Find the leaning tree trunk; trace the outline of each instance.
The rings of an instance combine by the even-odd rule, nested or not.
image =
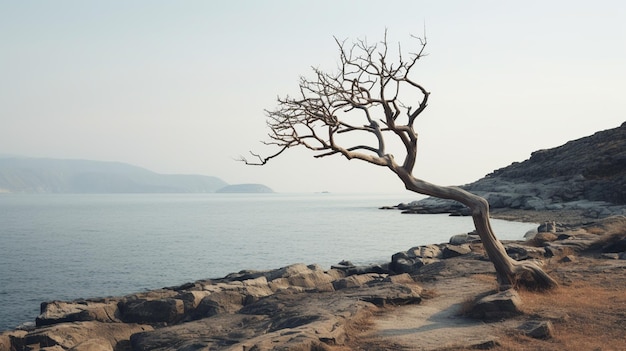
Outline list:
[[[457,187],[439,186],[415,178],[402,167],[392,167],[404,183],[407,189],[421,194],[444,199],[456,200],[470,208],[475,228],[483,244],[485,251],[495,267],[500,291],[521,285],[528,287],[540,289],[548,289],[558,286],[557,282],[542,270],[537,263],[529,261],[518,262],[508,256],[504,247],[496,237],[491,226],[489,218],[489,203],[483,198]]]

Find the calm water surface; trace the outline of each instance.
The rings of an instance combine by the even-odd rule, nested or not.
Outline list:
[[[473,230],[471,218],[451,217],[444,215],[404,215],[397,211],[378,210],[380,206],[412,201],[416,198],[403,195],[273,194],[204,194],[164,195],[160,194],[70,195],[52,195],[0,194],[0,330],[11,329],[24,322],[35,321],[41,301],[120,295],[208,278],[215,278],[244,269],[272,269],[295,263],[317,263],[326,268],[344,259],[360,264],[387,262],[392,254],[418,245],[445,242],[453,235]],[[520,239],[534,224],[500,221],[492,223],[500,239]]]

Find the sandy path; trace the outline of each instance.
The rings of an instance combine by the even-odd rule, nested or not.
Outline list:
[[[496,340],[495,335],[504,328],[515,327],[518,323],[514,321],[508,321],[489,324],[481,321],[458,317],[458,313],[464,301],[494,288],[492,284],[472,277],[451,278],[421,285],[425,288],[436,292],[436,297],[423,300],[421,304],[402,306],[386,310],[375,317],[373,327],[363,337],[363,341],[379,350],[436,350],[455,347],[485,344]]]

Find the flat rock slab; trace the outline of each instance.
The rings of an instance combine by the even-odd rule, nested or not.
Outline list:
[[[400,304],[409,301],[419,301],[419,295],[412,293],[410,289],[390,283],[380,287],[348,289],[344,292],[324,293],[276,294],[246,306],[236,313],[219,315],[133,335],[130,340],[134,350],[267,350],[316,349],[324,349],[325,345],[343,345],[346,340],[346,328],[350,323],[368,316],[373,306],[364,300],[368,298],[393,303],[397,298]]]

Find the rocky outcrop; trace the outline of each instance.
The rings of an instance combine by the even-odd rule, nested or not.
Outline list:
[[[210,349],[220,350],[232,348],[262,350],[294,349],[311,350],[324,350],[327,345],[341,345],[347,340],[346,329],[350,324],[368,315],[369,311],[376,306],[412,304],[421,302],[421,289],[409,275],[395,275],[376,273],[349,274],[359,270],[342,265],[326,271],[315,265],[295,264],[272,271],[244,271],[219,279],[199,281],[179,286],[119,297],[70,301],[53,301],[42,303],[40,316],[36,320],[36,326],[29,330],[18,330],[0,334],[0,351],[19,350],[164,350]]]
[[[506,318],[521,314],[521,309],[522,301],[517,292],[513,288],[508,290],[485,296],[476,301],[468,313],[471,317],[475,318],[493,320]]]
[[[594,219],[626,214],[626,122],[619,127],[598,132],[590,136],[571,141],[559,147],[534,152],[529,159],[523,162],[516,162],[507,167],[500,169],[473,183],[460,187],[482,196],[488,200],[492,209],[510,210],[559,211],[575,211],[583,217]],[[450,213],[456,215],[468,215],[468,208],[456,202],[432,198],[429,198],[407,204],[401,204],[396,206],[407,213]]]

